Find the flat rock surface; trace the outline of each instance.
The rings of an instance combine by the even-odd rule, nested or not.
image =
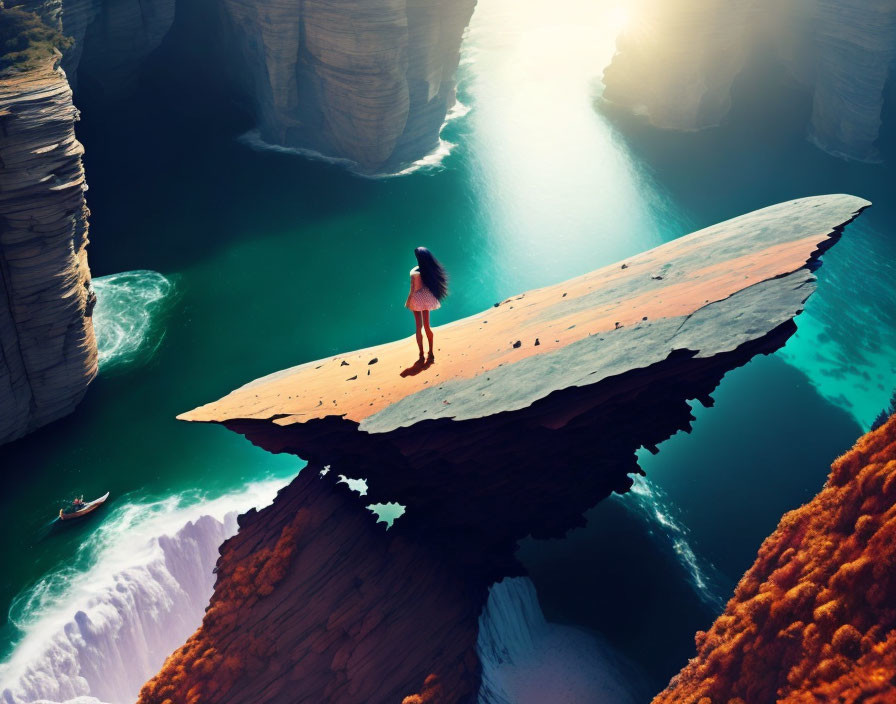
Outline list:
[[[562,283],[516,295],[479,314],[436,328],[437,357],[434,365],[402,376],[417,351],[412,338],[314,361],[254,381],[219,400],[178,416],[183,420],[209,422],[256,420],[288,426],[326,417],[342,417],[369,433],[383,433],[434,418],[467,420],[525,408],[557,390],[590,385],[613,376],[660,362],[677,350],[691,350],[699,358],[721,354],[764,335],[795,316],[815,287],[810,263],[869,202],[851,195],[828,195],[800,199],[768,207],[691,234],[631,258]]]

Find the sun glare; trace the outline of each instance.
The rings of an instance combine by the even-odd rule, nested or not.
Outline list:
[[[627,26],[630,20],[630,10],[628,6],[621,3],[613,8],[610,13],[610,23],[616,33],[621,33]]]

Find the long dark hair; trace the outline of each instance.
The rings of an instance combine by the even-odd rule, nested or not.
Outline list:
[[[415,256],[417,260],[422,282],[438,300],[444,299],[448,293],[448,277],[446,271],[439,262],[426,247],[417,247],[415,250]]]

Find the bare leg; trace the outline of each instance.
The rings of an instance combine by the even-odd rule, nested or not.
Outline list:
[[[422,337],[422,313],[419,311],[413,311],[415,319],[416,327],[415,335],[417,344],[419,349],[419,355],[422,359],[424,355]],[[428,311],[426,313],[428,317]]]
[[[429,346],[429,356],[433,357],[433,340],[434,336],[430,326],[430,310],[426,310],[422,312],[422,320]],[[421,356],[422,354],[422,344],[421,346]]]

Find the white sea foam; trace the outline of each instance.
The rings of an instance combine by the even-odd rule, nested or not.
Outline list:
[[[121,364],[148,360],[162,341],[164,334],[158,327],[157,318],[165,301],[169,299],[174,290],[173,282],[159,273],[146,270],[136,270],[94,278],[92,284],[97,296],[97,301],[93,314],[93,319],[101,370],[106,370]]]
[[[480,617],[477,650],[482,666],[482,682],[478,697],[478,704],[629,704],[638,700],[638,683],[627,665],[595,636],[575,628],[547,622],[541,610],[534,586],[529,578],[507,578],[491,587],[487,605]]]
[[[700,560],[690,544],[688,528],[676,518],[676,512],[667,496],[660,488],[643,477],[637,476],[629,493],[616,497],[628,507],[633,507],[651,523],[657,526],[660,534],[668,543],[688,575],[695,590],[704,602],[720,612],[726,601],[718,594],[717,587],[718,580],[713,576],[715,569],[712,565]]]
[[[449,122],[464,117],[471,108],[457,101],[448,112],[441,128],[439,142],[434,150],[400,170],[395,172],[367,173],[361,170],[359,164],[348,158],[329,156],[312,149],[292,147],[269,143],[262,138],[260,130],[254,128],[236,138],[238,142],[256,151],[268,151],[285,154],[289,154],[344,167],[352,173],[360,177],[377,180],[409,175],[413,173],[440,170],[444,165],[445,160],[457,145],[441,138],[441,133]]]
[[[126,503],[116,508],[73,558],[71,566],[48,576],[14,601],[9,620],[24,633],[7,661],[0,665],[0,703],[21,704],[49,702],[129,704],[135,700],[143,683],[158,671],[167,656],[199,626],[214,585],[213,569],[220,544],[237,530],[237,513],[268,504],[284,481],[270,480],[249,485],[239,492],[208,501],[193,493],[154,502]]]

